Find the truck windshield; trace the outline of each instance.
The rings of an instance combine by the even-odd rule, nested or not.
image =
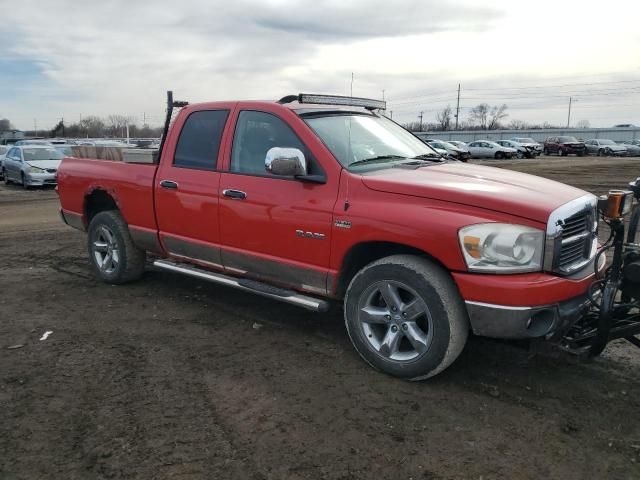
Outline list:
[[[330,150],[336,158],[343,166],[357,168],[364,165],[373,166],[381,166],[417,158],[439,160],[440,156],[430,147],[404,129],[393,122],[383,117],[372,115],[351,113],[322,116],[311,116],[304,119]]]

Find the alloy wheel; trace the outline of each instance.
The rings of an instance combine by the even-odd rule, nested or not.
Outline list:
[[[429,350],[433,336],[433,322],[428,308],[423,299],[410,287],[401,282],[389,280],[384,280],[373,284],[363,292],[358,309],[358,320],[365,338],[371,348],[379,355],[387,359],[402,362],[414,360],[423,355]]]
[[[93,254],[96,264],[100,270],[108,274],[110,274],[114,272],[118,266],[120,259],[120,254],[114,234],[106,225],[100,225],[96,231],[92,245]]]

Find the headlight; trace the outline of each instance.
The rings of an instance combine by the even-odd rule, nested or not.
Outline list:
[[[538,229],[520,225],[493,223],[477,224],[462,228],[459,232],[459,238],[465,260],[470,271],[501,273],[516,273],[538,271],[542,269],[544,249],[545,233]]]
[[[45,173],[45,170],[34,166],[30,166],[29,168],[29,172],[32,173]]]

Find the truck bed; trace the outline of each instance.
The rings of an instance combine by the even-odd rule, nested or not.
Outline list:
[[[58,182],[64,184],[65,189],[59,189],[59,193],[62,210],[65,215],[80,216],[86,228],[86,213],[83,206],[85,198],[98,188],[103,189],[114,198],[127,223],[134,228],[157,231],[153,202],[153,186],[157,165],[150,163],[128,163],[121,160],[108,160],[100,159],[67,157],[62,162],[58,171]]]

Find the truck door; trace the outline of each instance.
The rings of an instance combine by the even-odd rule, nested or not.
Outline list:
[[[220,175],[217,169],[225,125],[233,107],[231,103],[228,108],[219,108],[210,110],[182,111],[173,126],[167,139],[166,148],[155,179],[155,207],[160,239],[165,250],[173,257],[186,260],[194,260],[207,266],[221,269],[220,248],[220,233],[218,221],[218,211],[219,201],[218,194]]]
[[[265,170],[265,156],[271,147],[297,148],[303,152],[311,173],[320,175],[324,172],[313,151],[294,128],[301,129],[295,122],[286,122],[274,112],[239,109],[234,120],[235,126],[232,139],[227,146],[226,167],[220,182],[220,222],[222,245],[221,257],[226,271],[268,281],[286,287],[318,293],[326,293],[330,258],[332,214],[338,191],[338,180],[328,176],[325,184],[303,182],[292,177],[277,177]]]

